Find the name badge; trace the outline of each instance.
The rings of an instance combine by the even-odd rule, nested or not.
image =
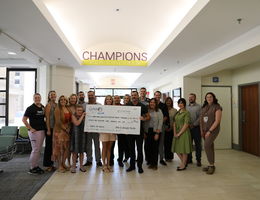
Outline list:
[[[204,116],[203,119],[204,123],[207,123],[208,119],[208,116]]]

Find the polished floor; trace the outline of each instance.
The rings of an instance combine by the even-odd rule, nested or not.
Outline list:
[[[198,200],[260,200],[260,158],[243,152],[232,150],[218,150],[216,153],[216,173],[213,175],[207,175],[198,167],[194,164],[190,165],[186,171],[176,171],[179,162],[177,158],[166,166],[160,165],[157,171],[150,170],[144,163],[144,174],[138,174],[138,172],[125,172],[126,166],[123,169],[118,167],[117,162],[114,168],[114,173],[103,173],[101,169],[97,169],[94,165],[88,169],[86,173],[80,172],[73,174],[69,172],[62,174],[56,172],[45,184],[33,198],[35,200],[45,199],[48,200],[68,199],[107,200],[115,200],[117,199],[130,200],[189,200],[193,199]],[[206,164],[205,155],[203,152],[203,164]]]

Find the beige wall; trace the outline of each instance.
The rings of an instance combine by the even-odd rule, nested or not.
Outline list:
[[[199,77],[184,77],[183,85],[183,89],[182,93],[183,92],[182,96],[187,100],[188,100],[188,97],[190,93],[195,93],[197,97],[197,100],[196,100],[199,104],[201,101],[201,78]]]
[[[238,106],[239,102],[238,91],[238,86],[242,84],[252,83],[256,82],[260,82],[260,62],[247,66],[244,66],[240,68],[232,70],[226,70],[216,73],[201,77],[181,77],[175,78],[172,82],[160,87],[154,89],[154,90],[159,90],[163,92],[170,91],[175,88],[182,87],[182,93],[184,98],[187,98],[189,93],[192,92],[196,93],[198,97],[197,102],[201,103],[203,99],[201,96],[201,85],[212,86],[232,86],[232,103],[231,101],[232,109],[232,143],[237,144],[239,143],[239,117]],[[219,82],[214,84],[211,78],[215,76],[219,77]]]
[[[50,69],[50,79],[51,84],[50,88],[51,90],[55,90],[57,93],[58,98],[61,95],[69,96],[70,94],[75,93],[75,82],[74,69],[69,67],[57,66],[52,66]]]
[[[238,69],[233,71],[232,78],[232,90],[233,96],[232,94],[233,102],[232,101],[233,109],[233,142],[234,144],[238,144],[239,142],[239,109],[238,105],[239,101],[238,90],[238,86],[242,84],[252,83],[256,82],[260,82],[260,62],[253,64],[248,66],[242,67]]]
[[[232,71],[228,70],[224,70],[226,71],[221,71],[217,73],[212,74],[205,76],[204,75],[201,79],[201,85],[205,85],[209,86],[207,85],[214,86],[212,85],[219,86],[231,86],[232,84]],[[217,83],[212,82],[212,78],[214,77],[219,77],[219,82]]]

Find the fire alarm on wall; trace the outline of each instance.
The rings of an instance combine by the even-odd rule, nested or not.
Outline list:
[[[219,82],[219,77],[212,77],[212,82],[217,83]]]

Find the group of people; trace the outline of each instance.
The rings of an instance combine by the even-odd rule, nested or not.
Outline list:
[[[101,167],[104,172],[113,172],[114,158],[114,148],[117,139],[118,151],[118,157],[117,162],[120,167],[124,167],[124,163],[130,158],[130,164],[126,171],[129,172],[135,170],[137,165],[138,173],[143,173],[143,151],[149,169],[158,170],[158,160],[161,165],[167,166],[167,162],[172,162],[175,152],[181,160],[180,164],[177,168],[177,171],[182,171],[186,169],[189,163],[192,163],[192,158],[193,140],[195,144],[197,166],[201,167],[201,138],[205,139],[204,146],[209,165],[202,170],[209,174],[213,174],[215,170],[214,147],[214,141],[219,133],[222,109],[213,93],[207,93],[202,107],[196,103],[196,96],[193,92],[189,96],[189,102],[186,106],[186,101],[183,97],[178,100],[178,112],[173,106],[173,100],[168,96],[163,103],[161,100],[162,95],[160,91],[156,91],[153,98],[150,99],[146,97],[146,88],[141,88],[139,93],[133,90],[130,95],[126,94],[123,98],[123,105],[120,96],[113,97],[109,95],[105,97],[104,105],[125,106],[139,106],[141,109],[140,122],[140,133],[133,135],[106,133],[96,133],[84,132],[85,116],[89,114],[85,112],[86,108],[89,104],[97,104],[94,90],[87,92],[88,101],[85,103],[85,95],[82,91],[77,94],[73,94],[67,99],[64,95],[60,96],[56,104],[56,91],[50,91],[48,95],[48,104],[44,107],[41,102],[41,95],[38,93],[34,94],[34,103],[26,109],[23,119],[24,124],[28,128],[32,149],[30,157],[30,174],[40,174],[45,172],[39,166],[40,152],[45,137],[45,146],[43,162],[46,171],[52,171],[56,169],[62,173],[67,171],[76,172],[76,163],[79,162],[79,171],[86,172],[85,166],[91,166],[93,161],[92,150],[92,140],[94,143],[96,166]],[[100,142],[102,142],[102,154],[100,151]],[[83,164],[84,156],[86,152],[86,162]]]

